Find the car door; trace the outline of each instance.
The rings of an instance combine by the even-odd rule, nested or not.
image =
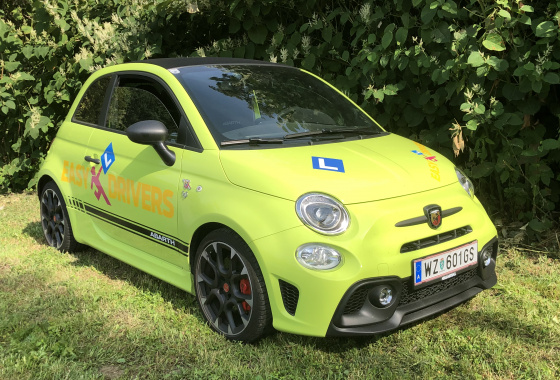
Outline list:
[[[179,128],[183,115],[165,83],[154,76],[138,73],[117,74],[113,79],[112,92],[106,106],[104,126],[95,130],[90,137],[87,154],[96,162],[90,170],[91,195],[86,205],[87,212],[92,216],[97,238],[103,240],[106,250],[117,249],[134,253],[145,252],[181,267],[187,267],[187,245],[178,237],[177,224],[177,203],[182,185],[180,178],[181,172],[182,142],[177,140],[184,134]],[[166,165],[152,146],[134,143],[126,136],[126,128],[138,121],[158,120],[166,126],[169,132],[166,144],[177,158],[171,166]]]

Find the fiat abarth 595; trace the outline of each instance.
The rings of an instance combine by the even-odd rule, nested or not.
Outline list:
[[[227,338],[250,342],[260,338],[273,329],[310,336],[353,336],[383,333],[457,306],[496,284],[495,266],[498,247],[496,230],[475,194],[471,181],[446,158],[421,144],[386,131],[354,103],[328,83],[305,70],[266,62],[226,58],[171,58],[115,65],[98,70],[84,84],[55,138],[39,174],[38,189],[42,227],[48,244],[62,251],[76,251],[85,244],[193,294],[209,326]]]

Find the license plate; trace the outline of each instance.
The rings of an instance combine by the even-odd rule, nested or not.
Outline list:
[[[477,265],[478,256],[477,241],[472,242],[445,252],[440,253],[419,259],[413,261],[414,275],[414,286],[424,285],[429,282],[440,278],[443,280],[453,277],[462,269]]]

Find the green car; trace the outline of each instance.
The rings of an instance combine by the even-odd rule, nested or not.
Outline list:
[[[173,58],[115,65],[95,72],[84,85],[57,134],[39,174],[38,188],[42,226],[48,244],[61,251],[74,251],[86,244],[195,295],[210,328],[230,339],[251,342],[264,336],[273,329],[310,336],[351,336],[379,334],[455,307],[497,283],[495,271],[498,243],[496,230],[474,193],[472,182],[446,158],[418,143],[387,132],[342,93],[314,75],[300,69],[265,62],[226,58]]]

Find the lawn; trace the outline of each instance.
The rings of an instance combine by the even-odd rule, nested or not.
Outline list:
[[[497,379],[560,379],[560,255],[546,255],[514,248],[503,248],[498,259],[498,284],[465,304],[441,316],[385,336],[356,339],[314,338],[277,333],[253,345],[229,342],[213,332],[205,324],[194,297],[93,249],[74,254],[63,254],[45,245],[38,215],[38,200],[35,194],[13,194],[0,197],[0,379],[135,379],[218,379],[227,378],[300,379],[426,378]]]

